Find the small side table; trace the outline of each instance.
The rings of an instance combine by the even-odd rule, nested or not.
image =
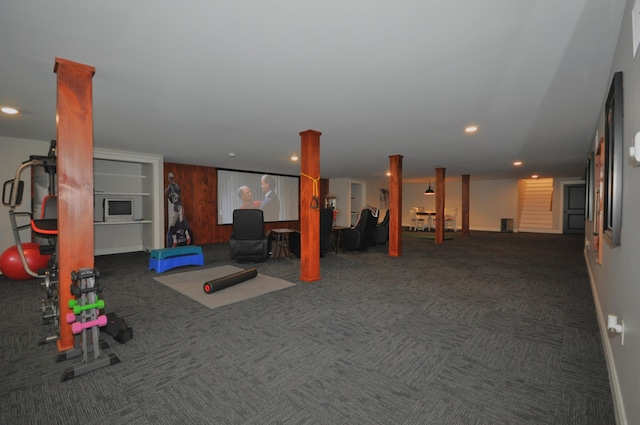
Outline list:
[[[271,233],[275,234],[275,243],[276,241],[275,251],[277,251],[277,259],[279,260],[282,254],[283,254],[290,258],[291,256],[291,252],[289,246],[289,234],[294,232],[295,230],[283,228],[284,229],[272,229]],[[275,253],[274,251],[274,256],[276,256]]]
[[[342,238],[342,234],[343,230],[347,229],[350,227],[340,226],[332,226],[332,230],[334,234],[334,248],[336,255],[338,252],[339,248],[341,248],[344,254],[344,247]]]

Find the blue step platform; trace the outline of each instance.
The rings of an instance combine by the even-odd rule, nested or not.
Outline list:
[[[159,273],[178,267],[190,265],[204,266],[204,259],[201,246],[180,246],[178,247],[152,250],[150,255],[149,266],[149,270],[154,270]]]

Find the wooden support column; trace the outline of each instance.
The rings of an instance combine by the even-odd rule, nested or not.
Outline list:
[[[320,202],[320,132],[313,130],[307,130],[300,133],[301,139],[301,166],[300,189],[300,229],[301,235],[300,280],[307,282],[320,280],[320,217],[319,208],[322,206]]]
[[[402,243],[401,245],[402,227],[401,221],[402,213],[402,155],[393,155],[389,157],[390,159],[390,175],[389,210],[389,250],[388,252],[390,257],[398,257],[402,255]]]
[[[72,297],[70,292],[71,282],[71,272],[84,268],[94,268],[93,152],[93,128],[92,79],[96,68],[56,57],[54,71],[57,75],[57,154],[58,220],[59,282],[58,287],[60,311],[60,337],[57,343],[59,352],[74,348],[74,339],[70,326],[64,319],[66,312],[65,308]]]
[[[445,168],[436,168],[436,187],[435,191],[436,203],[436,213],[435,236],[435,243],[440,244],[444,243],[444,218],[445,196]]]
[[[462,224],[462,236],[469,237],[469,216],[470,206],[469,202],[470,188],[470,175],[462,175],[462,212],[461,216]]]

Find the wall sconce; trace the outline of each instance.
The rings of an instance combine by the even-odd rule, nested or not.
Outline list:
[[[429,186],[428,187],[425,191],[424,194],[427,195],[434,195],[435,193],[435,192],[431,185],[431,182],[429,182]]]

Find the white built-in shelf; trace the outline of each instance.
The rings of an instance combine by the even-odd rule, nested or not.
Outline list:
[[[144,179],[148,177],[145,175],[122,174],[112,173],[98,172],[94,172],[94,176],[103,176],[114,177],[129,178]]]
[[[163,212],[163,188],[162,184],[163,158],[157,155],[94,148],[94,177],[94,255],[102,255],[164,248],[165,242]],[[103,222],[103,201],[110,198],[126,198],[132,201],[132,216],[139,220]]]
[[[132,221],[127,221],[107,222],[94,222],[95,227],[96,226],[113,225],[120,225],[137,224],[141,224],[152,223],[152,221],[150,220],[136,220]]]
[[[330,179],[330,191],[335,197],[335,208],[339,211],[336,218],[336,225],[347,227],[353,225],[363,205],[365,205],[366,195],[366,183],[363,181],[352,180],[348,178],[339,178],[337,179]]]
[[[151,194],[147,193],[141,193],[123,192],[103,191],[94,191],[94,195],[100,195],[98,196],[107,195],[128,196],[148,196]]]

